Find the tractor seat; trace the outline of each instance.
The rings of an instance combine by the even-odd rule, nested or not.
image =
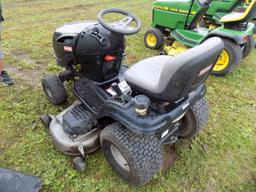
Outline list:
[[[212,37],[214,38],[210,38],[200,45],[196,47],[192,48],[181,54],[175,57],[167,56],[157,56],[143,60],[135,64],[126,71],[125,75],[125,79],[132,89],[140,93],[145,94],[154,99],[161,101],[169,102],[176,101],[186,96],[200,85],[206,80],[210,73],[220,54],[224,47],[224,45],[221,39],[217,37]]]
[[[236,24],[239,23],[248,22],[253,18],[256,16],[256,0],[252,0],[248,7],[247,8],[244,12],[232,12],[223,16],[220,20],[221,23],[232,23]]]

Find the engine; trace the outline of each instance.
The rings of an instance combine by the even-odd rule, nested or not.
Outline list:
[[[58,64],[63,67],[67,68],[73,65],[78,71],[82,75],[96,82],[100,83],[115,78],[118,74],[121,64],[125,49],[125,40],[124,36],[116,33],[111,32],[95,21],[84,21],[82,22],[78,22],[66,24],[57,29],[54,34],[53,39],[53,45],[56,59]]]

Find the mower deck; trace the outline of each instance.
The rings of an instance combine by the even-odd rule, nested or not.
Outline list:
[[[51,136],[54,142],[57,149],[65,154],[73,156],[89,154],[97,150],[100,146],[99,138],[100,130],[96,128],[92,130],[86,134],[81,136],[77,136],[75,135],[71,136],[64,131],[63,126],[63,116],[67,111],[71,110],[76,106],[81,104],[78,101],[56,116],[50,115],[49,115],[51,120],[49,124],[49,133]]]

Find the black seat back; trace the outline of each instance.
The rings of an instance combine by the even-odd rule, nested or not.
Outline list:
[[[192,48],[176,57],[171,60],[164,68],[161,75],[161,82],[162,90],[160,94],[151,94],[151,96],[157,99],[162,101],[166,101],[170,102],[175,101],[187,96],[191,92],[196,89],[199,85],[203,84],[208,77],[218,58],[224,47],[224,45],[221,39],[217,37],[212,37],[214,38],[210,38],[197,47]],[[170,73],[172,74],[170,78]]]

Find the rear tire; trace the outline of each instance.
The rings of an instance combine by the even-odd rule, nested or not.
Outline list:
[[[247,57],[251,52],[255,46],[255,41],[254,36],[249,36],[249,40],[244,46],[242,54],[243,59]]]
[[[139,135],[130,131],[126,128],[118,123],[108,125],[100,134],[101,145],[104,153],[109,163],[119,176],[130,184],[135,186],[139,186],[144,184],[148,182],[153,176],[157,171],[159,171],[163,164],[163,158],[159,139],[155,135],[147,136]]]
[[[254,27],[253,33],[255,34],[253,34],[254,40],[255,41],[256,41],[256,19],[255,19],[251,22],[253,22],[255,26]],[[254,48],[256,48],[256,43],[255,43]]]
[[[207,102],[205,98],[202,98],[193,105],[185,115],[182,120],[179,131],[179,137],[185,139],[187,139],[195,137],[205,126],[208,120],[209,113],[208,106]]]
[[[45,77],[41,81],[43,89],[49,101],[55,105],[58,105],[64,103],[67,99],[67,95],[66,90],[63,84],[63,83],[58,76],[54,75],[49,75]]]
[[[224,45],[224,49],[219,58],[212,71],[212,74],[216,76],[221,77],[231,73],[240,63],[242,59],[242,50],[240,46],[236,43],[228,39],[222,38],[223,41],[225,46]]]
[[[150,29],[145,33],[144,38],[144,43],[146,47],[152,49],[156,49],[154,50],[161,48],[164,42],[164,37],[162,31],[160,31],[160,30],[156,28],[151,28],[153,29]]]

